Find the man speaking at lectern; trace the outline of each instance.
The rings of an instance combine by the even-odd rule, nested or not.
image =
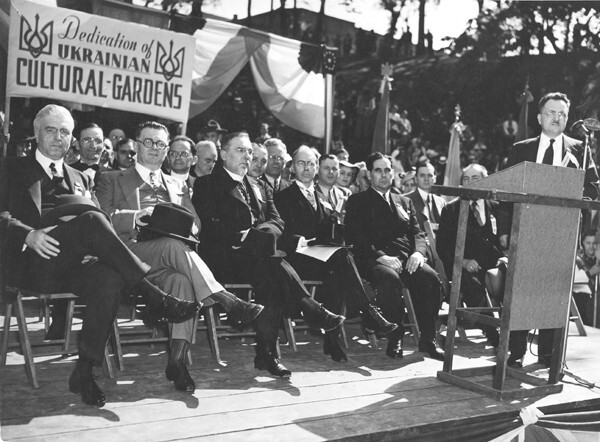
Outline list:
[[[563,133],[567,124],[570,102],[565,94],[557,92],[545,94],[540,100],[538,106],[539,111],[537,117],[542,133],[537,137],[521,141],[514,144],[509,154],[506,166],[507,168],[526,161],[557,166],[577,168],[586,170],[584,184],[583,197],[595,200],[599,194],[599,177],[590,152],[584,154],[585,146],[582,142],[567,136]],[[526,351],[527,331],[518,331],[511,334],[510,347],[511,354],[507,363],[512,366],[520,366]],[[512,204],[501,204],[498,223],[498,231],[501,246],[507,249],[509,244],[509,238],[512,216]],[[538,362],[549,365],[552,351],[553,330],[541,330],[538,348]],[[586,165],[582,164],[586,155]]]

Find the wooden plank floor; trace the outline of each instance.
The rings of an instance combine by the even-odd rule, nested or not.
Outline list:
[[[26,381],[22,356],[13,351],[9,354],[8,365],[1,370],[1,440],[62,440],[158,441],[187,439],[227,441],[403,440],[454,426],[461,422],[491,419],[495,416],[513,416],[526,405],[546,406],[550,405],[600,403],[600,388],[584,388],[569,377],[564,378],[564,391],[560,394],[508,402],[502,402],[438,381],[436,374],[443,364],[422,356],[408,336],[405,342],[405,358],[395,361],[385,356],[385,340],[380,341],[381,350],[371,350],[357,323],[349,323],[347,327],[350,343],[348,363],[335,363],[323,355],[321,340],[309,334],[298,333],[299,353],[293,353],[286,345],[282,346],[283,362],[294,372],[290,380],[275,379],[253,368],[254,347],[250,339],[220,340],[221,350],[226,366],[220,366],[213,361],[204,335],[199,332],[198,343],[193,346],[194,363],[190,370],[197,387],[194,395],[177,392],[165,378],[166,353],[164,344],[124,346],[126,368],[113,380],[101,375],[98,381],[108,398],[107,404],[100,409],[83,405],[78,396],[68,392],[67,381],[74,366],[74,358],[36,358],[36,365],[41,389],[33,391]],[[600,385],[600,330],[588,328],[589,337],[580,337],[573,326],[569,340],[567,358],[568,369],[579,376]],[[477,331],[470,331],[470,342],[458,342],[455,369],[493,364],[494,354]],[[32,335],[39,340],[42,335],[41,324],[31,317]],[[451,432],[435,436],[436,440],[452,439]],[[534,364],[536,357],[529,354],[525,364]]]

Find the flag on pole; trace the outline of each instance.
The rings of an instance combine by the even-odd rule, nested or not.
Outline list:
[[[516,142],[527,139],[529,138],[528,127],[528,104],[534,100],[533,96],[529,90],[529,79],[527,79],[524,90],[520,97],[516,100],[520,103],[520,112],[517,131],[515,138]]]
[[[455,121],[450,129],[450,139],[448,151],[448,155],[443,184],[445,186],[458,186],[460,183],[460,179],[462,171],[460,160],[460,136],[465,127],[460,121],[460,105],[455,106]],[[447,199],[451,199],[453,197],[444,197]]]
[[[389,77],[393,74],[393,69],[391,65],[387,63],[382,65],[382,80],[380,90],[381,97],[373,135],[371,152],[380,152],[387,155],[390,154],[389,137],[389,130],[390,126],[389,119],[389,104],[392,79]]]
[[[326,76],[334,74],[336,62],[335,52],[331,49],[303,43],[299,41],[252,29],[224,21],[206,19],[206,24],[195,32],[196,48],[190,109],[190,118],[206,110],[225,90],[245,65],[249,62],[259,94],[266,107],[283,123],[302,132],[318,138],[325,138],[326,121],[325,108]]]

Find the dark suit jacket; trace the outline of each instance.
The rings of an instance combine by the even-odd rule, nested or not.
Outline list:
[[[498,201],[485,201],[485,226],[480,226],[470,208],[467,224],[464,258],[476,260],[481,267],[487,270],[495,267],[498,259],[502,256],[497,233],[493,231],[497,216]],[[437,242],[437,251],[443,263],[447,275],[452,277],[460,206],[461,200],[456,199],[446,205],[442,212],[441,219],[438,232],[436,236]]]
[[[419,226],[412,201],[407,198],[397,194],[389,193],[394,205],[394,209],[373,188],[367,190],[350,196],[346,208],[346,232],[348,242],[354,245],[355,257],[359,270],[364,271],[367,267],[375,265],[375,260],[384,255],[395,256],[405,262],[411,254],[417,251],[425,256],[427,251],[427,245],[425,237]]]
[[[221,166],[216,166],[211,174],[196,179],[193,194],[192,201],[202,223],[200,253],[210,263],[214,265],[226,265],[228,255],[232,250],[232,246],[239,246],[243,230],[253,227],[251,209],[238,189],[237,184]],[[245,177],[246,188],[249,189],[249,196],[257,217],[254,227],[274,233],[280,238],[284,224],[280,217],[273,201],[273,195],[268,185],[258,180],[251,182]]]
[[[0,163],[0,268],[6,277],[5,284],[13,286],[19,286],[25,272],[23,247],[25,239],[29,232],[40,227],[41,215],[41,182],[45,173],[43,169],[33,156],[29,157],[12,157],[4,158]],[[89,190],[92,186],[91,179],[83,174],[64,163],[63,170],[65,181],[71,193],[85,196],[94,200]]]
[[[524,140],[514,144],[509,154],[505,168],[510,167],[524,161],[536,162],[537,152],[539,146],[540,136],[530,139]],[[588,151],[588,166],[586,170],[584,184],[583,196],[595,200],[599,197],[600,182],[597,170],[593,160]],[[584,144],[580,141],[564,135],[563,156],[568,152],[572,154],[578,162],[579,167],[571,162],[567,167],[580,168],[583,162],[584,150]],[[500,205],[499,222],[499,235],[509,234],[512,217],[512,204],[505,203]]]
[[[288,187],[275,195],[275,203],[278,211],[285,224],[283,234],[279,243],[281,249],[288,253],[292,253],[296,250],[300,237],[303,236],[308,239],[316,237],[317,230],[317,226],[321,224],[333,224],[337,223],[337,219],[333,212],[326,209],[317,197],[317,209],[315,210],[306,198],[297,184],[294,182]]]
[[[417,220],[418,220],[420,228],[424,231],[424,225],[425,221],[428,221],[428,217],[425,214],[425,203],[417,189],[405,195],[408,198],[412,201],[416,211]],[[433,203],[436,207],[437,211],[441,216],[441,213],[446,204],[446,201],[438,195],[430,194],[432,198]]]
[[[280,182],[279,189],[277,193],[287,188],[291,185],[291,182],[283,179],[281,177]],[[275,192],[273,187],[268,180],[264,174],[260,178],[271,190],[274,194]]]

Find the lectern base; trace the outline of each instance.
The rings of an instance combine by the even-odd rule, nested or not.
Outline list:
[[[491,378],[489,382],[485,380],[477,381],[469,378],[493,375],[497,366],[490,366],[488,367],[483,367],[453,370],[449,373],[442,371],[438,371],[437,376],[440,380],[472,391],[484,394],[498,400],[509,400],[560,393],[563,388],[563,384],[548,384],[546,380],[540,378],[512,368],[507,368],[506,373],[508,376],[531,385],[531,387],[509,388],[499,390],[487,385],[491,385]]]

